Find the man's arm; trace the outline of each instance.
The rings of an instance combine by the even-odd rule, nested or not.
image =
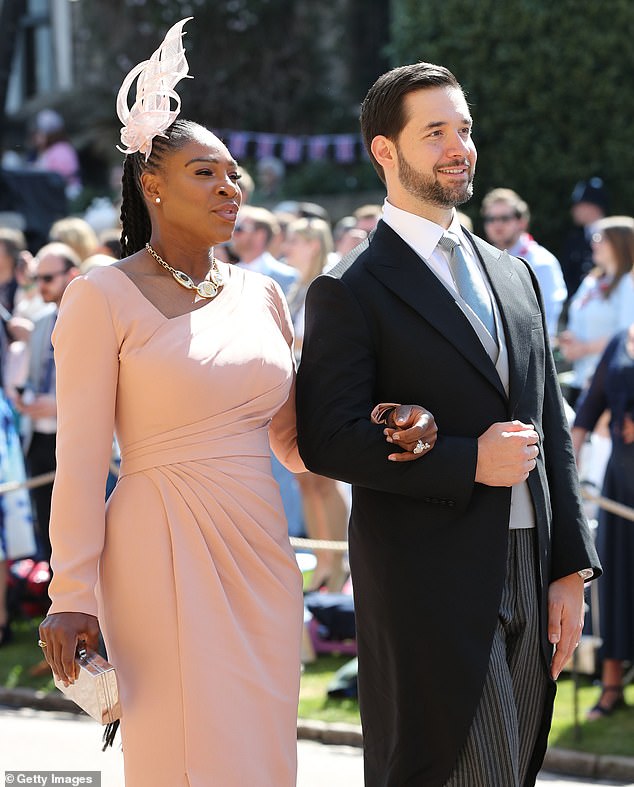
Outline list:
[[[601,575],[601,567],[584,511],[581,497],[575,455],[564,409],[561,391],[546,329],[544,324],[545,358],[543,420],[543,447],[548,488],[552,510],[550,571],[552,581],[576,574],[579,570],[591,567],[594,571],[593,579]],[[533,272],[529,269],[541,306],[541,296]]]
[[[377,380],[377,359],[370,328],[360,304],[345,282],[330,276],[322,276],[310,286],[306,303],[305,339],[297,386],[298,441],[301,454],[308,468],[314,472],[380,491],[422,499],[429,498],[447,500],[456,513],[465,509],[473,491],[477,462],[478,440],[471,437],[450,437],[440,434],[433,450],[416,462],[388,462],[387,457],[391,451],[380,426],[371,423],[369,415],[377,401],[389,397],[381,395],[389,390],[389,380]],[[425,401],[415,402],[425,407]]]
[[[601,567],[581,503],[574,450],[564,411],[561,393],[544,320],[545,361],[543,426],[545,463],[552,513],[550,548],[550,582],[548,590],[548,638],[554,649],[551,665],[551,676],[556,680],[580,640],[584,617],[583,580],[578,572],[583,569],[592,568],[594,572],[593,579],[601,575]],[[533,272],[527,267],[543,313],[541,294]]]

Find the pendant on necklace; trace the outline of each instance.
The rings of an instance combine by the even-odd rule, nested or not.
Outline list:
[[[215,298],[223,284],[223,278],[215,259],[212,254],[211,266],[206,278],[196,285],[189,275],[182,271],[175,269],[164,260],[153,248],[149,243],[146,243],[146,249],[154,259],[171,273],[173,278],[182,286],[187,289],[194,290],[200,298],[207,299],[211,299]]]
[[[198,294],[201,298],[213,298],[217,295],[218,291],[218,287],[211,281],[207,280],[203,280],[196,286],[196,290]]]

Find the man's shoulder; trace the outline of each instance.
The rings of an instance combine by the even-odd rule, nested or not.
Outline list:
[[[506,250],[501,250],[480,237],[467,230],[463,227],[462,229],[475,247],[481,254],[492,256],[496,259],[500,259],[505,254],[509,254],[511,256]]]
[[[332,278],[341,279],[368,250],[372,239],[372,234],[362,241],[345,255],[333,267],[323,274]]]
[[[519,277],[523,281],[527,284],[532,281],[534,287],[535,276],[534,272],[528,260],[522,257],[514,255],[509,250],[501,250],[479,237],[468,232],[466,233],[485,262],[485,263],[492,258],[504,267],[512,269]]]
[[[530,271],[531,267],[527,259],[513,254],[507,249],[501,250],[478,236],[471,233],[467,233],[476,248],[485,259],[493,257],[496,260],[501,261],[505,265],[511,265],[518,271],[526,270]]]

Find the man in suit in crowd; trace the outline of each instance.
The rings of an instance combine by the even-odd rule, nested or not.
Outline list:
[[[241,207],[236,224],[232,241],[233,248],[239,259],[238,266],[253,271],[267,275],[275,280],[286,296],[290,287],[299,277],[298,272],[292,267],[281,262],[271,255],[268,249],[275,235],[279,233],[280,229],[274,214],[264,208],[247,205]]]
[[[608,206],[608,197],[605,185],[601,177],[595,177],[577,182],[572,192],[570,213],[575,226],[567,235],[560,257],[562,269],[570,298],[574,295],[581,282],[594,266],[594,261],[591,243],[595,224],[606,215]]]
[[[567,291],[560,264],[554,255],[538,243],[529,233],[530,212],[527,204],[515,191],[505,188],[495,188],[485,195],[481,207],[481,213],[487,240],[499,249],[508,251],[511,255],[520,257],[528,262],[536,275],[542,295],[548,332],[551,338],[556,337],[558,333],[559,319],[567,295]]]
[[[458,223],[455,207],[470,198],[476,158],[469,108],[456,78],[443,67],[421,63],[394,69],[378,79],[362,103],[361,125],[366,147],[387,191],[382,218],[373,236],[312,284],[306,303],[306,337],[298,377],[298,436],[301,455],[310,471],[348,481],[354,486],[349,538],[358,637],[360,706],[364,733],[365,783],[369,787],[525,787],[534,783],[545,752],[557,677],[582,634],[584,580],[601,572],[582,510],[573,454],[547,337],[537,280],[527,264],[473,236]],[[439,429],[437,444],[430,450],[419,440],[417,461],[390,462],[383,432],[368,417],[375,402],[419,403],[432,411]]]
[[[65,244],[56,242],[45,245],[37,254],[35,278],[42,298],[50,307],[35,322],[29,342],[29,373],[24,393],[16,405],[23,416],[21,421],[27,466],[32,477],[54,471],[56,467],[55,451],[57,422],[55,368],[51,338],[63,293],[72,279],[79,274],[80,259],[74,251]],[[36,512],[42,560],[50,560],[51,548],[48,531],[49,524],[52,483],[33,488],[32,495]]]

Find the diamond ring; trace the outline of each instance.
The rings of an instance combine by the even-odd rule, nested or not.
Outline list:
[[[413,454],[420,454],[424,451],[429,449],[432,446],[427,442],[423,442],[420,438],[416,444],[413,450]]]

